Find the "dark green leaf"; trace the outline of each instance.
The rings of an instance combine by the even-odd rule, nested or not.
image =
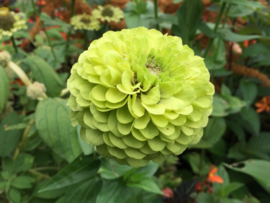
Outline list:
[[[43,201],[50,199],[54,199],[59,197],[63,195],[66,192],[67,188],[67,187],[62,188],[48,191],[43,192],[39,192],[41,188],[42,188],[50,181],[48,180],[44,180],[40,182],[39,182],[34,190],[32,194],[33,196],[38,198],[42,198]],[[54,201],[55,203],[55,200]]]
[[[182,38],[184,37],[184,33],[186,29],[189,29],[189,34],[188,38],[189,40],[193,40],[200,21],[203,10],[203,6],[202,1],[198,0],[193,0],[191,4],[190,3],[191,8],[188,8],[189,4],[187,0],[186,0],[177,11],[175,15],[176,16],[178,20],[177,24],[174,24],[172,28],[172,33]],[[191,9],[191,16],[187,16],[187,13],[188,9]],[[188,28],[183,25],[185,25],[187,20],[189,20],[189,26]]]
[[[152,178],[146,178],[142,179],[138,182],[133,182],[127,183],[127,186],[132,187],[136,187],[141,188],[147,191],[154,193],[163,195],[164,194]]]
[[[71,122],[69,118],[69,112],[70,110],[66,104],[67,101],[62,99],[56,99],[48,98],[43,100],[38,104],[35,116],[36,125],[40,135],[44,142],[54,150],[54,152],[71,163],[81,152],[81,148],[78,139],[77,131],[75,127],[72,127]]]
[[[88,156],[81,155],[63,169],[57,174],[45,185],[41,191],[48,191],[61,188],[75,184],[81,182],[86,179],[88,179],[92,177],[96,174],[100,167],[100,160],[94,160],[92,155]]]
[[[21,194],[20,191],[15,188],[12,187],[9,191],[8,194],[9,197],[12,202],[16,203],[20,203],[21,198]]]
[[[22,131],[22,130],[5,131],[5,126],[13,125],[18,123],[22,122],[23,116],[19,116],[16,112],[13,112],[3,119],[1,123],[0,124],[0,156],[3,157],[7,156],[10,153],[16,148],[19,142]],[[1,85],[0,83],[0,87],[1,89]]]
[[[232,164],[231,165],[225,164],[225,166],[233,170],[250,175],[251,176],[255,179],[256,179],[259,184],[269,193],[270,193],[270,172],[269,174],[270,168],[270,161],[258,160],[252,159],[254,160],[248,160],[240,163]]]
[[[93,153],[95,149],[93,144],[87,145],[87,143],[83,140],[82,140],[80,136],[80,131],[81,127],[79,124],[77,127],[77,133],[79,142],[83,152],[84,152],[85,155],[88,155]]]
[[[230,109],[228,102],[220,97],[218,96],[214,96],[213,99],[213,111],[211,115],[217,117],[224,117],[228,115],[229,113],[229,107]]]
[[[64,197],[63,202],[82,203],[92,203],[96,202],[97,197],[102,187],[102,180],[96,177],[90,180],[88,179],[83,182],[77,184],[73,186],[68,188]]]
[[[121,178],[120,179],[110,180],[104,182],[103,185],[101,192],[99,193],[97,198],[96,203],[126,203],[126,202],[130,197],[132,193],[130,188],[127,187]]]
[[[220,36],[221,37],[225,40],[229,41],[238,42],[242,42],[246,40],[248,40],[262,38],[262,36],[258,35],[242,35],[234,33],[229,29],[225,28],[221,29],[219,29],[218,32]]]
[[[242,187],[244,185],[241,183],[231,183],[229,184],[224,187],[223,187],[221,191],[222,197],[226,197],[228,196],[234,191]]]
[[[19,189],[23,189],[30,188],[32,187],[31,183],[35,182],[35,179],[31,177],[27,176],[19,176],[12,180],[11,185],[12,186]]]
[[[251,105],[254,101],[257,95],[257,88],[256,84],[255,84],[252,82],[246,81],[242,79],[240,82],[240,89],[244,99],[245,99],[245,102],[249,105]]]
[[[37,56],[30,56],[21,61],[21,62],[26,65],[30,68],[33,74],[34,79],[39,82],[44,84],[46,88],[46,94],[51,97],[55,97],[59,96],[61,91],[63,88],[63,84],[61,80],[57,74],[52,67],[41,58]]]
[[[260,128],[260,122],[259,117],[255,110],[252,108],[243,108],[241,112],[241,114],[242,118],[246,121],[251,128],[254,134],[255,133],[257,135],[259,134]]]

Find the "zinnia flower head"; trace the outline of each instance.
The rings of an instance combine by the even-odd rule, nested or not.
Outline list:
[[[81,29],[88,30],[99,30],[100,28],[100,24],[99,20],[98,20],[92,16],[84,13],[85,14],[77,15],[73,16],[71,19],[71,25],[73,25],[75,30]]]
[[[92,13],[92,15],[96,18],[102,20],[100,21],[105,21],[109,22],[113,21],[116,22],[120,22],[121,19],[124,18],[124,14],[122,10],[118,8],[111,5],[110,5],[103,6],[98,6],[98,8],[93,10]]]
[[[3,35],[11,36],[17,31],[21,29],[27,29],[26,22],[24,19],[23,20],[20,14],[17,14],[11,11],[9,11],[9,9],[5,7],[1,7],[3,8],[0,8],[0,39],[1,39]]]
[[[210,76],[202,58],[194,55],[193,51],[187,46],[182,46],[182,40],[178,37],[164,35],[156,30],[149,30],[143,27],[116,32],[108,31],[100,39],[93,41],[88,49],[80,55],[79,60],[72,68],[68,84],[71,94],[68,104],[71,109],[70,117],[74,125],[80,124],[82,127],[80,132],[82,139],[97,146],[97,150],[102,156],[115,158],[118,163],[139,167],[146,165],[151,160],[158,163],[163,162],[166,155],[173,154],[179,155],[186,149],[187,145],[198,143],[203,134],[203,128],[208,124],[208,117],[212,111],[212,102],[214,91],[213,85],[209,82]]]

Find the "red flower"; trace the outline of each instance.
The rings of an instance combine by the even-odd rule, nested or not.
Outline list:
[[[166,188],[161,191],[164,193],[165,197],[170,198],[174,197],[174,195],[173,191],[169,188]]]
[[[216,171],[217,173],[218,168],[212,165],[211,165],[209,173],[207,179],[207,181],[212,183],[216,182],[219,183],[223,183],[223,179],[219,176],[215,175]]]
[[[195,189],[197,190],[195,191],[201,191],[202,189],[201,183],[199,181],[196,185]]]

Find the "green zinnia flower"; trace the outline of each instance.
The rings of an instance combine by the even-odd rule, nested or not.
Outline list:
[[[98,6],[98,8],[93,10],[92,13],[92,15],[96,18],[102,20],[100,21],[105,21],[109,22],[113,21],[116,22],[120,22],[121,19],[124,18],[124,14],[122,10],[121,9],[110,5],[107,5],[103,7],[102,6]]]
[[[71,94],[68,104],[71,109],[70,117],[74,125],[80,124],[82,128],[80,133],[83,140],[96,146],[99,153],[106,157],[114,157],[118,163],[139,167],[146,165],[151,160],[159,163],[164,160],[166,155],[173,154],[179,155],[186,149],[187,145],[198,143],[203,134],[203,128],[208,124],[208,117],[212,111],[212,102],[214,91],[213,85],[209,82],[210,76],[202,58],[194,55],[193,51],[187,46],[182,46],[182,40],[178,37],[164,35],[156,30],[149,30],[143,27],[115,32],[109,31],[101,38],[92,42],[88,50],[82,53],[78,62],[72,68],[68,84]]]
[[[99,30],[100,28],[100,24],[99,20],[98,20],[92,16],[84,13],[85,14],[77,15],[71,18],[71,25],[73,25],[75,30],[81,29],[88,30]]]
[[[22,18],[20,14],[17,14],[13,12],[10,12],[8,8],[4,7],[0,8],[0,39],[1,39],[3,35],[12,36],[13,34],[14,33],[21,29],[25,29],[27,28],[26,23],[26,21]]]

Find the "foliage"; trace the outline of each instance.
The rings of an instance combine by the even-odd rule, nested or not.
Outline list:
[[[43,0],[9,1],[1,0],[0,6],[7,6],[16,18],[26,30],[12,28],[12,32],[4,32],[0,28],[0,203],[40,203],[61,202],[132,203],[190,202],[205,203],[220,202],[224,203],[257,202],[268,203],[270,198],[270,115],[270,64],[269,60],[270,40],[270,16],[268,1],[228,0],[204,0],[146,1],[142,0],[122,1],[109,0],[117,9],[118,22],[102,20],[96,16],[91,16],[87,19],[95,18],[95,23],[100,23],[95,30],[88,26],[86,30],[76,29],[70,23],[70,18],[84,13],[91,14],[92,9],[100,5],[99,16],[109,1],[97,0],[78,1],[74,0]],[[99,155],[94,145],[85,143],[79,135],[83,125],[73,127],[81,118],[69,119],[70,107],[66,105],[70,94],[66,87],[71,68],[78,60],[79,55],[85,51],[91,42],[99,38],[108,30],[118,31],[127,28],[136,28],[141,26],[158,29],[164,34],[182,37],[184,45],[191,47],[195,54],[204,58],[216,91],[213,100],[213,110],[203,136],[199,143],[191,145],[181,156],[171,155],[166,158],[164,163],[158,164],[151,161],[144,167],[136,168],[126,165],[121,165],[112,158],[106,158]],[[27,91],[34,82],[42,83],[47,91],[35,98],[28,95]],[[8,60],[2,55],[3,51],[9,52],[11,56]],[[1,20],[7,9],[0,9],[5,12],[0,13]]]

